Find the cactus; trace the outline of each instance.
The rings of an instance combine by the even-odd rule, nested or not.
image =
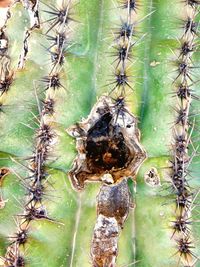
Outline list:
[[[141,267],[200,266],[198,259],[200,254],[199,201],[198,114],[199,87],[198,80],[199,68],[198,64],[199,38],[199,1],[118,0],[114,1],[98,0],[79,1],[69,0],[58,1],[46,0],[41,1],[23,0],[0,3],[0,115],[1,119],[0,154],[0,266],[87,266],[137,266]]]

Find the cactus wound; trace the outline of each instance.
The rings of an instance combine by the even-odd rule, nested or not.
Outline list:
[[[139,142],[140,138],[140,134],[135,116],[123,105],[123,107],[119,107],[119,99],[114,104],[109,97],[102,96],[92,110],[87,119],[76,125],[71,127],[68,131],[77,141],[77,146],[78,154],[73,164],[73,167],[69,174],[72,184],[76,190],[80,190],[83,188],[86,181],[100,181],[103,179],[104,175],[109,173],[113,177],[113,181],[116,182],[121,178],[130,176],[134,177],[136,174],[138,169],[146,157],[146,154]]]
[[[8,168],[1,168],[0,171],[0,189],[1,189],[3,185],[3,181],[6,175],[8,175],[10,171],[9,170]],[[3,198],[1,191],[0,192],[0,209],[4,208],[5,206],[5,202],[6,202]]]
[[[93,262],[93,266],[98,267],[105,266],[110,267],[115,266],[115,263],[118,252],[118,238],[121,230],[128,215],[131,201],[130,194],[126,179],[124,179],[116,184],[112,185],[104,184],[101,188],[97,198],[97,219],[94,231],[91,248],[91,255]]]
[[[0,29],[0,74],[1,72],[0,79],[0,96],[1,96],[5,93],[7,93],[13,81],[14,77],[14,72],[10,70],[11,60],[8,49],[9,47],[9,39],[6,32],[6,26],[7,22],[11,15],[9,10],[10,9],[6,10],[6,17],[4,21],[3,19],[3,23],[4,23]]]
[[[29,49],[29,45],[28,41],[31,35],[31,31],[35,29],[36,28],[40,28],[40,23],[38,7],[39,1],[37,0],[23,0],[22,3],[25,9],[27,9],[29,14],[30,22],[30,28],[27,30],[25,30],[24,35],[23,45],[22,52],[21,52],[18,64],[18,69],[22,69],[25,67],[25,63]]]
[[[97,267],[111,267],[115,266],[118,250],[118,240],[121,229],[129,213],[130,201],[129,191],[127,183],[127,177],[131,177],[134,179],[140,166],[146,157],[146,153],[140,143],[140,132],[137,125],[137,119],[128,109],[125,103],[125,97],[129,89],[133,89],[130,79],[129,70],[129,63],[134,42],[132,42],[133,32],[132,14],[136,9],[136,2],[128,0],[121,3],[119,8],[126,9],[127,15],[127,19],[116,32],[114,50],[111,56],[114,56],[114,79],[110,80],[107,84],[111,88],[109,95],[117,93],[117,97],[101,96],[90,112],[88,118],[70,128],[68,132],[72,137],[76,138],[76,146],[78,154],[73,163],[73,167],[69,173],[69,177],[73,186],[76,190],[80,190],[84,188],[85,182],[90,181],[100,181],[104,182],[97,199],[97,219],[92,240],[91,247],[92,266]]]

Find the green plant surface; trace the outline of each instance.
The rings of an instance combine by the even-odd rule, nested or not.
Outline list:
[[[67,175],[76,154],[75,142],[65,133],[68,127],[86,117],[99,96],[108,92],[111,87],[106,86],[112,78],[113,70],[112,64],[113,60],[109,53],[113,51],[111,46],[114,38],[113,30],[120,24],[120,12],[117,1],[97,0],[80,0],[76,5],[72,5],[73,15],[76,21],[72,23],[72,31],[69,38],[73,45],[66,53],[65,57],[66,61],[61,72],[62,83],[65,88],[60,88],[54,93],[55,104],[55,114],[52,120],[52,127],[57,135],[57,142],[48,161],[49,180],[52,185],[44,201],[49,217],[56,221],[40,220],[31,223],[28,243],[23,250],[28,266],[56,267],[67,266],[72,267],[91,266],[90,245],[96,218],[96,197],[99,191],[100,183],[89,183],[82,193],[73,190]],[[177,267],[178,255],[174,255],[177,251],[175,243],[171,238],[173,232],[170,228],[170,222],[173,218],[175,206],[167,188],[167,183],[173,122],[176,99],[172,97],[173,88],[172,79],[176,74],[172,61],[174,57],[172,50],[176,52],[177,42],[176,36],[181,36],[182,30],[179,21],[180,17],[180,8],[184,5],[181,1],[143,0],[137,12],[137,21],[147,16],[137,27],[140,36],[145,34],[141,41],[133,49],[133,58],[131,64],[132,84],[135,90],[130,90],[127,95],[127,103],[131,111],[138,116],[141,133],[141,142],[147,153],[148,157],[137,175],[137,191],[133,191],[133,183],[129,184],[136,207],[130,211],[129,217],[120,236],[117,266],[158,267]],[[5,177],[1,191],[4,199],[8,200],[4,208],[0,210],[0,255],[4,256],[8,243],[8,236],[16,232],[16,224],[12,216],[23,212],[25,190],[20,184],[20,177],[26,177],[27,170],[21,165],[33,152],[35,131],[39,127],[35,122],[35,116],[39,114],[34,90],[36,86],[39,98],[43,99],[45,94],[41,80],[50,70],[49,56],[45,48],[49,45],[44,34],[47,26],[44,22],[41,29],[37,29],[32,32],[29,42],[29,52],[25,68],[21,70],[16,70],[15,79],[8,93],[0,98],[6,106],[5,113],[0,113],[1,121],[0,148],[0,166],[10,168],[14,172]],[[16,69],[23,42],[24,29],[29,26],[29,16],[20,3],[11,8],[12,15],[7,24],[7,34],[9,38],[9,51],[12,67]],[[144,174],[152,167],[156,167],[161,178],[161,186],[157,188],[149,187],[144,180]],[[191,166],[193,179],[192,184],[195,188],[199,187],[199,166],[197,158]],[[192,229],[193,237],[199,237],[200,226],[194,222]],[[200,255],[200,243],[199,238],[195,238],[195,254]],[[46,9],[45,4],[55,4],[55,1],[44,1],[40,5],[40,10]],[[41,12],[42,20],[48,19],[48,15]],[[198,219],[198,212],[194,210],[194,217]]]

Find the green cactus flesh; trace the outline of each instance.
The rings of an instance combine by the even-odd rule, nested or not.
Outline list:
[[[39,2],[40,29],[30,24],[31,14],[26,4],[37,1],[23,1],[14,4],[8,9],[11,14],[3,29],[8,39],[8,48],[6,56],[1,56],[1,69],[5,67],[4,59],[9,60],[9,68],[14,74],[14,78],[7,92],[3,93],[0,98],[1,133],[0,138],[0,167],[10,171],[0,178],[0,266],[6,266],[5,259],[8,248],[19,227],[26,204],[30,199],[27,191],[25,178],[30,175],[30,159],[39,149],[38,130],[45,124],[50,125],[53,135],[50,147],[46,149],[47,156],[44,161],[46,190],[42,202],[46,212],[45,218],[31,221],[28,227],[27,240],[24,245],[20,245],[19,251],[25,260],[25,266],[58,267],[63,266],[75,267],[84,266],[92,266],[91,249],[92,238],[97,217],[97,196],[103,183],[87,183],[82,191],[75,191],[67,174],[77,154],[74,140],[67,134],[66,129],[87,117],[95,104],[102,95],[108,95],[113,86],[108,84],[114,80],[115,62],[113,45],[117,30],[122,22],[126,11],[120,8],[126,2],[130,4],[135,1],[84,0],[78,1],[58,1],[46,0]],[[194,156],[190,164],[187,179],[193,194],[192,203],[189,208],[189,230],[190,252],[182,253],[173,232],[172,224],[175,219],[177,208],[175,202],[176,194],[172,192],[169,172],[170,168],[170,161],[173,157],[173,129],[177,116],[176,109],[178,105],[177,97],[173,97],[176,83],[172,83],[178,74],[177,65],[181,43],[181,37],[185,31],[184,22],[190,14],[190,9],[195,10],[195,22],[199,20],[198,7],[200,1],[191,1],[137,0],[138,5],[133,17],[136,24],[136,31],[133,36],[133,41],[138,40],[131,50],[132,55],[128,64],[128,73],[133,90],[129,88],[125,94],[126,103],[130,112],[137,116],[141,136],[140,143],[147,153],[147,158],[140,168],[136,178],[136,186],[131,178],[128,182],[133,206],[120,234],[116,266],[158,267],[199,266],[198,257],[200,253],[199,196],[199,189],[198,124],[199,102],[192,98],[190,122],[193,130],[188,154]],[[55,12],[49,7],[62,6],[69,5],[70,13],[69,26],[65,26],[67,42],[64,54],[64,63],[61,67],[56,65],[55,70],[59,73],[61,85],[54,88],[43,81],[46,77],[50,77],[52,68],[52,55],[48,50],[52,43],[48,36],[56,36],[59,25],[48,31],[49,27],[56,20],[47,21],[53,17],[48,11]],[[193,68],[188,82],[197,96],[200,91],[198,82],[199,68]],[[19,59],[24,47],[24,35],[28,29],[30,35],[27,40],[28,50],[23,68],[18,68]],[[44,101],[51,98],[55,102],[54,115],[40,115],[44,110]],[[150,170],[155,170],[158,180],[157,186],[150,184],[146,178]],[[199,53],[192,53],[192,66],[198,67]],[[199,32],[196,33],[194,42],[195,48],[198,52]],[[15,264],[10,266],[24,266]]]

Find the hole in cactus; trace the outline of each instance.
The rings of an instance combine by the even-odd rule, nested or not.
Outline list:
[[[88,132],[86,144],[86,153],[88,161],[88,165],[94,166],[91,168],[93,172],[97,172],[101,169],[106,170],[110,170],[113,168],[121,168],[126,165],[130,152],[126,144],[122,133],[120,127],[114,125],[110,122],[114,119],[111,113],[105,113]]]
[[[160,182],[160,177],[158,172],[156,168],[155,167],[151,167],[151,169],[146,172],[144,176],[144,179],[147,185],[154,187],[157,187],[161,185]]]
[[[137,121],[133,114],[130,113],[125,104],[124,98],[120,97],[113,101],[110,97],[102,96],[93,108],[88,118],[84,121],[76,125],[71,127],[68,131],[72,136],[77,138],[77,144],[78,154],[73,167],[69,174],[74,187],[79,190],[84,187],[84,182],[88,180],[97,180],[101,181],[104,175],[110,174],[115,182],[123,176],[134,176],[136,173],[139,167],[146,157],[146,155],[139,142],[139,130],[137,127]]]

